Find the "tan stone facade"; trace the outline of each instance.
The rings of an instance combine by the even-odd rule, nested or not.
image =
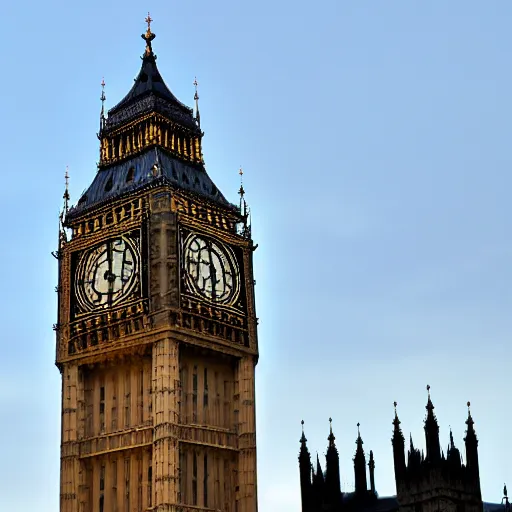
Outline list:
[[[238,209],[185,190],[168,179],[159,169],[139,187],[84,208],[71,208],[63,222],[59,252],[59,302],[56,361],[62,377],[61,512],[221,511],[226,512],[257,512],[255,405],[255,367],[258,355],[252,262],[254,245],[247,231],[239,228],[247,220]],[[107,165],[97,173],[111,173],[115,180],[129,180],[131,175],[120,177]],[[149,148],[160,148],[157,138],[148,140]],[[151,169],[141,169],[141,177]]]

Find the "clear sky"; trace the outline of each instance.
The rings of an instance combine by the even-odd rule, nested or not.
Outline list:
[[[151,10],[159,68],[171,90],[184,102],[192,106],[194,76],[198,76],[206,169],[222,191],[236,202],[239,165],[245,167],[244,184],[253,214],[257,303],[261,357],[257,369],[259,504],[263,512],[296,512],[300,505],[297,459],[302,418],[313,455],[326,453],[329,415],[337,437],[344,490],[353,486],[352,460],[359,421],[366,450],[375,453],[377,490],[382,496],[395,493],[391,445],[393,403],[396,399],[405,435],[424,448],[425,385],[430,384],[445,448],[451,425],[456,443],[462,448],[469,399],[479,440],[483,498],[499,501],[504,481],[512,485],[509,400],[512,327],[511,81],[512,3],[508,0],[363,1],[359,0],[160,1],[18,2],[3,5],[3,71],[0,83],[0,135],[2,154],[0,211],[3,222],[0,258],[1,307],[3,320],[0,383],[0,510],[55,512],[59,506],[60,375],[54,364],[57,264],[50,252],[56,248],[58,219],[66,164],[70,170],[73,203],[96,174],[101,79],[104,75],[109,108],[127,92],[140,67],[145,14]]]

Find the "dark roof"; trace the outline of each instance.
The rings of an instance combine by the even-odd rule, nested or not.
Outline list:
[[[224,206],[232,206],[217,188],[204,169],[181,161],[174,158],[161,148],[153,147],[129,160],[98,171],[92,183],[81,197],[76,206],[70,209],[69,214],[70,218],[105,200],[112,199],[133,191],[140,189],[154,180],[153,167],[158,159],[160,171],[159,175],[165,177],[172,185],[197,194],[205,198]],[[133,180],[127,181],[132,168]]]
[[[156,56],[151,50],[143,55],[141,68],[133,86],[125,97],[115,106],[109,110],[104,129],[108,131],[114,129],[138,115],[147,111],[156,110],[168,116],[177,121],[183,126],[193,131],[201,132],[193,117],[193,110],[179,101],[166,85],[156,65]]]
[[[495,503],[483,502],[483,508],[484,512],[488,512],[503,511],[505,510],[504,504],[500,503],[500,504]]]

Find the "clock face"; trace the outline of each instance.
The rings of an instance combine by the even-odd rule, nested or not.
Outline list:
[[[130,295],[136,288],[139,282],[138,274],[139,268],[139,252],[136,243],[127,237],[121,237],[103,243],[83,254],[78,262],[77,271],[77,279],[75,285],[76,298],[83,311],[91,311],[95,309],[114,306]]]
[[[232,305],[237,299],[240,292],[240,283],[238,265],[231,249],[219,242],[197,234],[191,234],[186,239],[184,245],[184,263],[186,282],[195,293],[212,302],[225,305]]]

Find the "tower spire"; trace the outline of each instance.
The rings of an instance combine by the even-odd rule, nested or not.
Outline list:
[[[244,172],[242,168],[242,166],[241,165],[239,170],[240,180],[240,186],[238,194],[240,195],[240,210],[242,215],[244,215],[245,211],[244,210],[245,201],[244,194],[245,196],[245,191],[243,187],[243,176]]]
[[[360,433],[360,423],[357,423],[358,432],[358,436],[356,442],[357,447],[354,459],[355,487],[355,492],[360,495],[365,493],[367,490],[366,467],[366,461],[364,452],[363,447],[363,442]]]
[[[434,408],[430,394],[430,385],[427,385],[428,399],[426,407],[427,415],[424,426],[426,441],[426,458],[431,462],[437,462],[441,457],[441,452],[439,438],[439,426],[437,422],[437,419],[434,413]]]
[[[147,22],[147,29],[145,33],[140,36],[146,41],[146,45],[144,57],[146,57],[153,56],[152,45],[152,40],[156,37],[154,33],[152,33],[151,28],[151,22],[154,20],[150,17],[150,13],[148,11],[148,15],[145,19],[146,24]]]
[[[104,107],[106,98],[105,93],[105,82],[103,77],[102,79],[101,85],[102,89],[101,96],[100,98],[101,102],[100,124],[100,133],[102,129],[103,131],[105,120],[105,112]]]
[[[369,466],[370,481],[371,493],[375,495],[376,494],[375,479],[375,464],[373,452],[374,451],[370,450],[370,458],[368,466]]]
[[[197,125],[200,129],[200,117],[198,101],[199,100],[198,89],[198,84],[196,76],[193,83],[195,87],[195,92],[194,96],[195,106],[196,113],[195,118]]]
[[[304,420],[301,421],[302,429],[302,434],[300,440],[301,444],[299,458],[300,480],[301,489],[302,511],[306,512],[311,508],[312,490],[311,469],[312,467],[310,454],[306,444],[307,440],[304,431]]]
[[[341,504],[342,494],[341,496],[340,480],[339,457],[338,451],[335,444],[335,437],[332,428],[332,418],[329,418],[330,428],[330,432],[328,438],[329,443],[326,455],[326,471],[325,475],[326,497],[327,503],[336,510]]]
[[[65,177],[65,190],[63,196],[64,203],[63,212],[65,216],[68,212],[69,206],[69,201],[70,197],[69,192],[69,177],[68,166],[66,166]]]
[[[471,413],[470,407],[471,405],[469,401],[467,402],[468,412],[468,417],[465,423],[466,423],[467,427],[466,431],[466,435],[464,439],[466,447],[466,460],[468,469],[471,471],[475,479],[478,480],[478,486],[479,484],[479,472],[478,449],[478,441],[474,427],[474,422]]]

